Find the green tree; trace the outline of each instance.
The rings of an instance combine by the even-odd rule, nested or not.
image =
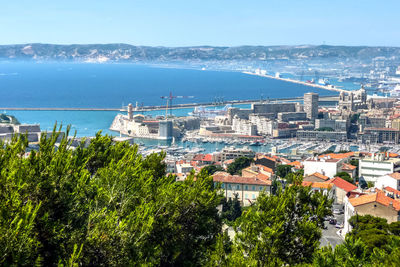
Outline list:
[[[235,194],[233,199],[229,197],[229,200],[223,199],[222,204],[222,213],[221,218],[226,219],[228,224],[231,224],[228,222],[232,222],[234,221],[241,216],[242,212],[242,210],[239,199],[238,198],[238,194]]]
[[[298,177],[292,186],[287,187],[285,190],[279,189],[276,195],[271,195],[261,194],[257,199],[256,203],[247,210],[238,221],[236,225],[236,236],[233,250],[236,255],[232,258],[244,258],[245,265],[252,265],[263,266],[289,264],[290,265],[311,262],[314,251],[318,248],[321,235],[321,228],[324,222],[323,218],[331,213],[332,200],[327,196],[317,192],[312,192],[310,187],[305,187],[301,186],[301,178]],[[244,262],[235,264],[239,265]]]
[[[212,175],[216,172],[220,171],[224,171],[224,169],[220,166],[212,165],[208,165],[202,168],[203,169],[210,175]]]
[[[240,174],[242,169],[243,169],[250,166],[250,165],[253,161],[253,159],[246,157],[239,157],[235,159],[233,163],[229,164],[226,171],[232,175],[236,174]]]
[[[165,176],[165,166],[163,162],[163,154],[152,155],[145,158],[138,153],[138,146],[132,146],[125,142],[116,142],[109,136],[103,136],[99,133],[90,143],[83,142],[75,149],[71,149],[71,142],[68,138],[69,127],[64,137],[57,133],[55,128],[52,136],[42,135],[38,150],[26,154],[28,144],[25,138],[15,136],[10,143],[0,143],[0,239],[0,265],[39,265],[52,266],[59,264],[68,265],[161,265],[165,266],[200,265],[205,262],[210,249],[214,248],[218,236],[221,232],[222,221],[217,210],[223,196],[216,190],[211,177],[205,172],[189,176],[184,182],[175,182],[172,176]]]
[[[290,173],[292,172],[292,166],[290,165],[278,165],[276,168],[276,175],[281,178],[283,179],[284,178]]]

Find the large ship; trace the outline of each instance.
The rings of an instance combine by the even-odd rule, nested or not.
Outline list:
[[[203,106],[199,106],[194,108],[194,111],[189,113],[189,115],[198,117],[207,118],[213,118],[217,116],[222,116],[226,115],[229,108],[233,106],[231,105],[226,105],[226,106],[220,109],[216,108],[207,108]]]

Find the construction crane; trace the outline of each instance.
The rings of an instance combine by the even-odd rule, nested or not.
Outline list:
[[[166,99],[166,113],[165,117],[167,120],[168,112],[168,108],[171,107],[172,109],[172,100],[178,98],[194,98],[194,96],[176,96],[172,95],[172,92],[169,92],[171,93],[167,96],[163,96],[159,97],[162,99]],[[170,114],[171,116],[171,112],[170,110]]]

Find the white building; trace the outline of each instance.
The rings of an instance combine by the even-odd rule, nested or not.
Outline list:
[[[255,152],[247,147],[240,148],[236,148],[232,146],[231,147],[227,147],[223,148],[220,154],[220,160],[223,161],[234,159],[241,157],[247,157],[252,158],[255,156]]]
[[[378,178],[387,174],[390,174],[394,172],[400,171],[400,159],[396,158],[388,158],[382,153],[377,154],[373,154],[372,157],[363,159],[359,161],[359,176],[363,178],[366,182],[371,182],[376,183]]]
[[[188,163],[184,163],[180,164],[176,164],[176,173],[184,173],[182,174],[190,173],[192,169],[193,171],[193,166]]]
[[[340,159],[335,159],[331,158],[328,156],[324,157],[320,158],[316,157],[312,157],[307,159],[303,162],[304,168],[304,176],[312,175],[313,174],[317,172],[322,174],[330,178],[333,178],[340,170],[340,168],[342,160]]]
[[[257,133],[260,135],[265,135],[272,136],[273,131],[277,126],[277,122],[268,118],[254,114],[250,114],[249,117],[249,121],[253,124],[257,126]]]
[[[391,173],[377,178],[377,180],[375,184],[375,187],[382,190],[383,189],[386,187],[390,187],[397,190],[400,190],[400,173]]]
[[[235,116],[232,121],[232,130],[239,134],[253,136],[257,135],[257,127],[256,125],[251,123],[249,120],[241,119],[235,115]]]

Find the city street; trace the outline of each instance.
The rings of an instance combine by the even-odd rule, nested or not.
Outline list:
[[[325,221],[325,225],[327,226],[327,229],[322,230],[322,235],[321,242],[320,246],[326,246],[329,244],[333,247],[334,247],[339,244],[343,243],[344,240],[336,233],[341,229],[335,227],[335,225],[329,224],[329,221]],[[334,218],[338,221],[336,222],[343,223],[344,221],[344,215],[342,214],[340,215],[335,215]]]

